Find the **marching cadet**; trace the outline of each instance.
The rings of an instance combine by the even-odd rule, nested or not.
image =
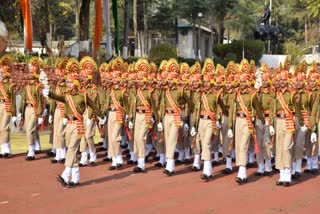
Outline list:
[[[179,141],[177,147],[178,145],[179,154],[178,158],[176,161],[177,164],[185,163],[187,164],[191,162],[190,157],[190,140],[191,140],[189,132],[189,126],[190,118],[189,118],[191,113],[188,104],[185,104],[181,106],[181,115],[182,121],[185,121],[184,125],[180,128],[179,135]],[[189,97],[191,97],[191,92],[188,82],[189,84],[189,77],[190,79],[189,70],[189,65],[186,63],[181,63],[180,66],[180,86]]]
[[[305,74],[307,69],[305,60],[301,66],[297,66],[293,77],[292,78],[292,83],[295,90],[295,95],[298,103],[301,110],[301,115],[305,126],[301,127],[298,125],[300,124],[299,117],[296,113],[295,118],[295,135],[294,144],[292,148],[292,165],[291,174],[293,179],[299,178],[301,176],[302,160],[304,153],[305,144],[310,138],[310,133],[308,129],[310,129],[310,117],[311,113],[309,95],[305,90]],[[307,137],[309,139],[306,141]]]
[[[319,90],[318,92],[317,87],[319,76],[318,72],[317,74],[316,64],[313,64],[311,67],[308,78],[308,83],[307,87],[309,98],[309,103],[308,108],[311,109],[310,122],[310,139],[308,136],[305,138],[306,142],[305,145],[307,160],[307,166],[305,170],[304,169],[304,173],[308,173],[317,174],[318,172],[318,156],[319,146],[317,142],[318,141],[317,137],[316,128],[317,124],[319,127],[319,121],[318,124],[316,123],[319,113]]]
[[[56,153],[55,158],[51,160],[51,163],[64,163],[66,157],[66,153],[65,130],[66,126],[63,122],[64,116],[64,103],[58,101],[52,100],[51,101],[51,105],[50,107],[51,111],[49,117],[49,123],[53,123],[53,147],[56,151]],[[56,64],[55,75],[56,73],[57,82],[55,86],[55,93],[58,95],[63,95],[67,89],[66,82],[66,77],[65,70],[68,60],[67,58],[63,58],[59,60]]]
[[[24,116],[26,131],[27,142],[29,146],[28,152],[26,158],[27,162],[35,159],[35,153],[40,150],[39,131],[39,125],[43,123],[42,113],[43,111],[43,98],[41,95],[41,86],[38,80],[40,69],[43,63],[41,58],[37,57],[31,57],[29,64],[29,73],[27,76],[28,82],[22,92],[22,95],[20,108],[25,108]]]
[[[77,156],[77,151],[80,145],[81,137],[85,132],[84,127],[83,114],[89,106],[98,117],[100,124],[104,124],[106,119],[104,115],[100,112],[93,102],[87,95],[79,92],[80,83],[79,85],[79,72],[80,68],[79,63],[76,59],[72,58],[68,61],[66,69],[68,74],[67,81],[67,86],[68,88],[64,94],[65,95],[58,95],[53,92],[50,92],[49,89],[43,89],[43,95],[52,99],[65,103],[65,117],[63,121],[66,126],[66,138],[68,142],[68,147],[65,164],[65,169],[62,174],[57,177],[58,182],[63,186],[67,186],[72,187],[80,185],[80,177],[79,164]]]
[[[301,117],[299,102],[299,96],[295,96],[294,92],[291,91],[288,86],[288,81],[289,75],[288,71],[283,69],[278,75],[279,83],[279,89],[276,93],[277,97],[276,98],[275,111],[277,116],[275,134],[276,132],[276,168],[280,170],[280,177],[276,184],[279,185],[290,186],[291,182],[291,170],[292,158],[293,136],[295,132],[295,123],[294,114],[298,117],[299,121],[299,125],[302,126],[304,130],[308,129],[305,126],[303,127],[303,119]],[[270,125],[270,134],[273,135],[272,130]]]
[[[230,145],[232,139],[227,136],[228,124],[228,116],[222,113],[222,120],[221,118],[222,124],[221,123],[222,142],[223,156],[226,160],[226,166],[224,170],[223,171],[224,174],[231,174],[232,172],[232,162],[231,153],[234,145]],[[224,91],[222,95],[224,103],[227,109],[231,108],[230,107],[230,101],[232,101],[233,102],[235,94],[234,87],[234,81],[235,63],[232,61],[228,63],[227,68],[226,82],[224,87]]]
[[[206,59],[203,71],[203,91],[200,96],[202,98],[197,101],[202,103],[195,103],[195,112],[200,111],[199,118],[197,118],[197,114],[193,114],[191,125],[191,136],[195,136],[198,131],[202,149],[201,158],[204,162],[203,173],[200,178],[207,181],[212,178],[211,149],[211,143],[213,135],[217,135],[218,129],[221,126],[217,120],[217,109],[219,104],[224,114],[228,115],[228,111],[224,105],[220,95],[220,93],[211,93],[214,81],[211,74],[214,70],[213,69],[213,63],[212,59]],[[198,125],[199,123],[198,130],[195,129],[195,121],[199,120]]]
[[[94,115],[92,109],[87,108],[83,115],[85,128],[85,133],[82,138],[80,145],[81,159],[79,165],[80,167],[88,165],[88,154],[91,156],[89,161],[90,165],[95,165],[97,157],[96,154],[96,149],[94,143],[94,137],[96,129],[96,122],[95,124],[96,115]],[[89,56],[86,56],[81,59],[80,63],[80,67],[81,71],[80,74],[82,91],[87,95],[84,97],[88,97],[96,104],[94,105],[99,106],[98,101],[98,89],[96,85],[92,81],[93,77],[93,73],[97,71],[97,66],[95,61]]]
[[[175,170],[174,153],[176,146],[178,138],[179,128],[182,126],[183,122],[181,119],[181,110],[180,106],[187,103],[193,111],[193,104],[189,98],[182,89],[177,89],[177,79],[179,68],[178,62],[174,58],[169,59],[167,64],[166,69],[168,72],[168,89],[165,91],[163,99],[165,104],[159,107],[163,110],[161,112],[165,111],[164,121],[164,129],[166,148],[166,152],[167,162],[165,170],[163,172],[169,176],[174,174]],[[159,131],[162,131],[162,120],[158,125]]]
[[[251,133],[255,138],[254,127],[252,120],[252,112],[254,108],[258,117],[262,121],[262,125],[265,125],[265,121],[261,107],[256,94],[251,92],[248,87],[250,86],[248,74],[249,72],[249,64],[247,60],[243,59],[240,66],[242,73],[240,77],[240,84],[239,88],[236,92],[235,101],[237,105],[230,104],[228,121],[229,125],[228,133],[228,137],[231,138],[233,137],[233,132],[232,128],[235,124],[235,142],[236,158],[236,163],[239,167],[238,174],[236,178],[236,182],[240,184],[247,182],[247,174],[246,170],[247,160],[247,155],[250,137]],[[236,121],[233,125],[233,114],[236,114]]]
[[[12,64],[12,57],[8,54],[6,54],[1,57],[0,62],[0,66],[2,77],[0,83],[0,122],[1,120],[0,127],[0,139],[1,149],[0,158],[9,158],[11,154],[10,135],[10,119],[14,124],[17,120],[16,107],[16,96],[14,91],[15,85],[11,81],[11,77],[10,79],[11,74]],[[21,115],[18,116],[21,117]]]
[[[134,68],[137,73],[137,88],[135,98],[131,101],[130,105],[129,118],[129,128],[133,129],[135,125],[134,134],[134,152],[136,157],[138,157],[138,165],[132,170],[138,173],[145,171],[146,142],[148,132],[152,127],[151,118],[153,112],[157,112],[154,100],[153,99],[153,92],[149,90],[147,83],[147,79],[149,70],[149,62],[145,59],[139,59],[135,64]],[[159,120],[157,114],[154,114],[156,124]]]
[[[158,111],[153,113],[159,115],[159,120],[163,120],[165,112],[159,107],[164,104],[165,101],[164,96],[165,90],[167,86],[167,80],[166,82],[167,74],[166,68],[167,64],[167,60],[162,60],[160,64],[158,69],[157,80],[156,88],[154,93],[154,97],[156,105]],[[157,151],[157,154],[159,154],[159,160],[153,167],[160,168],[164,166],[166,161],[165,152],[165,144],[164,133],[162,129],[161,128],[160,126],[160,130],[157,128],[153,129],[156,130],[157,139],[158,139],[155,147]],[[157,126],[156,122],[154,125]]]
[[[259,150],[260,151],[256,153],[256,157],[258,165],[258,171],[254,174],[257,176],[268,175],[272,172],[271,155],[272,144],[271,139],[270,133],[274,133],[274,124],[273,120],[274,116],[274,94],[271,90],[271,78],[268,66],[263,62],[261,66],[262,78],[261,85],[260,89],[258,93],[258,98],[261,104],[261,108],[264,114],[266,122],[265,127],[259,119],[256,120],[256,133]]]
[[[110,67],[112,74],[113,79],[109,97],[107,101],[107,106],[106,106],[108,113],[108,147],[108,156],[112,158],[112,164],[109,168],[109,170],[121,169],[123,166],[123,160],[121,151],[120,144],[122,138],[121,136],[121,132],[124,122],[124,118],[128,110],[128,106],[127,102],[128,100],[126,96],[126,89],[120,85],[122,78],[121,74],[123,70],[123,65],[124,63],[122,58],[118,57],[112,61],[112,65],[110,62]]]

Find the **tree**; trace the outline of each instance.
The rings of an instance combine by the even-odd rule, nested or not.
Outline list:
[[[123,37],[123,46],[122,57],[125,59],[127,59],[128,55],[128,39],[129,23],[129,0],[124,0],[124,20]]]
[[[316,16],[320,15],[320,1],[318,0],[307,0],[307,10],[310,16],[314,17],[318,17]]]
[[[78,14],[79,16],[79,40],[81,41],[85,41],[89,39],[89,33],[90,9],[90,0],[81,0],[80,13]]]

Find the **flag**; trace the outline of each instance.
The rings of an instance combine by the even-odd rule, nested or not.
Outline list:
[[[24,25],[24,40],[25,50],[32,51],[32,35],[32,18],[31,13],[30,0],[20,0],[20,5],[22,13]]]
[[[93,57],[96,58],[100,45],[101,36],[102,32],[102,9],[101,0],[96,0],[95,7],[96,14],[95,19],[94,39],[93,50]]]

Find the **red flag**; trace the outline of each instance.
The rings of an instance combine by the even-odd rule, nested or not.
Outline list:
[[[33,41],[32,34],[32,18],[31,13],[30,0],[20,0],[20,4],[23,18],[24,22],[24,31],[25,49],[31,51],[32,51],[32,39]]]
[[[100,42],[102,31],[102,11],[101,0],[96,0],[95,9],[96,13],[95,20],[94,39],[93,46],[93,57],[96,58],[100,46]]]

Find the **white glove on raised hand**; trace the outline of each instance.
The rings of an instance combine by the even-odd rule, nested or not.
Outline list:
[[[189,126],[186,122],[184,125],[184,128],[187,132],[189,130]]]
[[[22,114],[20,113],[17,114],[17,119],[20,120],[22,119]]]
[[[304,132],[308,129],[307,128],[305,124],[304,126],[300,127],[301,131]]]
[[[192,127],[190,133],[192,137],[196,135],[197,132],[196,131],[195,127]]]
[[[38,123],[39,125],[43,123],[43,118],[38,118]]]
[[[129,129],[133,129],[134,124],[130,121],[128,125]]]
[[[16,116],[12,116],[11,120],[13,124],[14,123],[15,123],[17,119],[17,117]]]
[[[46,117],[48,113],[48,111],[49,110],[45,109],[42,115],[44,117]]]
[[[219,129],[223,128],[222,127],[219,121],[217,119],[216,124],[217,128]]]
[[[227,134],[229,138],[233,138],[233,133],[232,129],[228,129],[228,130]]]
[[[98,116],[99,122],[100,125],[104,125],[105,124],[107,119],[106,116],[103,116],[103,118],[99,117]]]
[[[159,124],[158,122],[157,128],[158,126],[158,130],[160,133],[163,129],[163,126],[161,122]]]
[[[48,88],[44,88],[42,91],[42,93],[44,97],[48,97],[50,90]]]
[[[63,118],[63,125],[67,125],[68,118],[67,120],[67,118]]]
[[[91,126],[92,122],[92,120],[88,118],[86,121],[86,125],[87,127]]]
[[[52,115],[49,115],[48,121],[51,125],[53,121],[53,119]]]
[[[314,131],[312,134],[311,132],[311,137],[310,141],[313,143],[317,141],[317,135]]]
[[[275,133],[274,127],[272,126],[269,127],[269,132],[272,137]]]

